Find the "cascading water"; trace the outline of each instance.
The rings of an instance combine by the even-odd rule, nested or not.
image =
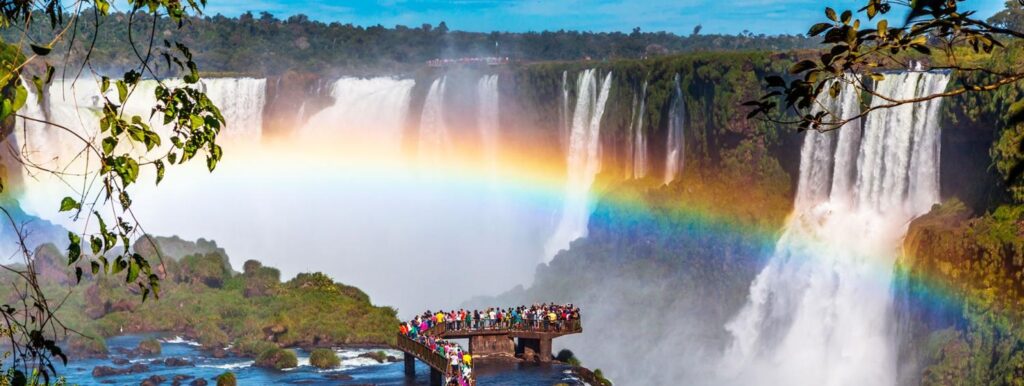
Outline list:
[[[572,124],[572,120],[570,94],[570,90],[568,82],[568,71],[563,71],[561,87],[561,107],[560,111],[561,119],[559,138],[563,147],[563,151],[568,151],[570,131]]]
[[[331,140],[345,143],[345,152],[367,152],[383,158],[397,158],[401,151],[401,144],[403,131],[415,81],[408,79],[399,79],[386,77],[370,78],[351,78],[345,77],[335,81],[331,89],[334,104],[312,116],[303,127],[298,130],[299,136],[305,139],[322,141]]]
[[[211,78],[202,80],[204,90],[212,102],[219,107],[226,121],[230,123],[229,127],[224,133],[228,140],[259,141],[261,137],[263,122],[263,116],[262,112],[266,101],[266,80],[250,78]]]
[[[680,82],[680,77],[677,73],[674,78],[674,88],[672,100],[669,112],[668,132],[666,144],[665,183],[670,183],[681,173],[685,157],[685,104]]]
[[[433,81],[425,99],[419,125],[418,154],[419,161],[424,165],[436,165],[441,162],[452,146],[449,130],[446,123],[444,98],[446,89],[447,77],[443,76]]]
[[[875,111],[866,120],[862,136],[857,122],[848,123],[837,133],[807,132],[803,146],[800,179],[795,207],[769,263],[752,283],[748,303],[726,327],[734,339],[723,360],[723,374],[741,384],[798,385],[894,385],[896,381],[896,344],[894,340],[891,280],[898,248],[910,220],[926,212],[938,200],[939,100]],[[911,72],[889,75],[877,84],[876,93],[895,99],[906,99],[941,92],[948,82],[948,74]],[[827,107],[846,118],[857,114],[858,91],[846,85],[839,100],[829,102]],[[872,104],[885,103],[878,98]]]
[[[610,92],[612,75],[609,71],[603,81],[599,81],[597,71],[591,68],[581,73],[577,81],[577,97],[571,127],[567,152],[567,178],[564,197],[564,203],[560,221],[545,246],[545,258],[549,261],[560,251],[568,247],[571,242],[580,237],[586,236],[588,220],[591,210],[590,189],[600,169],[600,125]]]
[[[644,134],[644,118],[646,110],[647,82],[645,81],[641,87],[640,93],[634,97],[633,113],[630,127],[632,134],[632,138],[630,146],[631,164],[630,176],[633,178],[641,178],[647,175],[647,140]]]
[[[478,113],[477,111],[478,125],[483,151],[484,160],[487,164],[492,178],[496,177],[499,158],[499,110],[498,75],[484,75],[478,82],[477,89]]]

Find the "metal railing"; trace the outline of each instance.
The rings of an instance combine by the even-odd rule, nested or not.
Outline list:
[[[449,363],[445,357],[431,350],[426,346],[403,335],[399,334],[396,345],[400,350],[413,355],[431,367],[445,374],[449,373]]]
[[[432,336],[441,336],[446,333],[451,332],[472,332],[476,331],[487,332],[543,332],[566,333],[577,333],[582,331],[582,325],[580,320],[563,320],[553,323],[548,321],[530,320],[516,324],[507,322],[497,323],[492,325],[481,323],[475,326],[467,326],[466,322],[458,322],[455,328],[449,328],[448,324],[453,322],[438,323],[426,330],[425,335]]]

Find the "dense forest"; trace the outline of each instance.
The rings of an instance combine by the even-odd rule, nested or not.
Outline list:
[[[203,71],[260,75],[274,75],[287,71],[314,72],[334,75],[345,74],[404,73],[423,66],[430,59],[452,59],[469,56],[497,56],[520,62],[563,60],[602,60],[638,58],[684,52],[734,50],[784,50],[813,47],[816,42],[801,35],[765,36],[746,32],[736,35],[703,35],[698,26],[688,37],[666,32],[645,32],[636,27],[631,33],[611,32],[548,31],[523,33],[496,32],[486,33],[450,31],[444,22],[419,26],[358,26],[341,22],[326,23],[312,20],[300,13],[283,20],[265,12],[258,15],[247,13],[235,18],[220,15],[189,18],[181,30],[170,19],[162,18],[154,23],[149,15],[113,14],[97,32],[85,27],[77,28],[77,35],[54,50],[66,56],[68,63],[80,63],[92,47],[90,60],[93,66],[115,73],[139,62],[137,57],[128,49],[130,39],[141,50],[151,43],[159,47],[166,40],[184,43],[195,53],[195,61]],[[54,33],[47,24],[35,23],[35,30],[26,33],[30,40],[39,40]],[[6,29],[1,36],[8,42],[20,41],[26,34],[24,30]],[[129,21],[133,18],[133,30],[128,32]],[[83,17],[88,20],[92,12],[83,12]],[[79,24],[91,26],[92,21],[86,20]]]

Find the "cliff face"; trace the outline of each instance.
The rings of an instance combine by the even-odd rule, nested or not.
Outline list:
[[[902,277],[898,287],[898,309],[901,321],[908,376],[920,374],[921,384],[932,385],[957,384],[970,385],[1012,384],[1024,371],[1024,327],[1020,322],[1024,316],[1024,227],[1024,207],[1015,205],[1002,206],[981,216],[972,217],[966,206],[958,201],[951,201],[937,207],[929,214],[913,222],[905,242],[905,254],[899,261]]]

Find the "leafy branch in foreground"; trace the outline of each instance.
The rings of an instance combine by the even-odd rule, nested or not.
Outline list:
[[[132,250],[132,240],[145,233],[132,210],[131,187],[139,182],[140,170],[152,167],[159,185],[169,165],[184,164],[203,152],[211,172],[223,155],[216,139],[226,120],[198,85],[200,75],[188,47],[178,42],[156,41],[157,20],[167,18],[181,28],[192,14],[201,14],[206,0],[128,0],[128,44],[138,64],[116,79],[99,72],[90,64],[90,54],[97,41],[82,41],[76,37],[89,30],[94,39],[113,7],[107,0],[79,0],[68,3],[57,0],[0,2],[0,29],[21,31],[19,43],[0,43],[0,118],[7,136],[17,129],[24,139],[36,130],[54,130],[75,149],[67,160],[59,159],[65,149],[33,148],[27,142],[4,150],[22,161],[25,171],[34,177],[45,176],[59,180],[74,193],[60,200],[60,211],[68,213],[83,229],[68,234],[67,262],[80,282],[84,273],[120,275],[145,299],[159,296],[159,278],[148,260]],[[13,285],[20,304],[0,304],[0,318],[5,324],[1,336],[9,350],[9,376],[0,375],[0,379],[14,384],[39,383],[48,384],[57,373],[52,360],[68,361],[58,342],[72,332],[54,315],[63,302],[47,298],[38,285],[33,253],[24,242],[24,234],[5,208],[1,207],[20,240],[19,253],[22,264],[0,265],[20,278]],[[41,103],[47,88],[54,82],[59,65],[62,86],[95,81],[101,106],[94,127],[73,127],[24,111],[30,94],[26,84],[32,86]],[[147,117],[132,114],[127,108],[132,95],[148,88],[138,87],[144,82],[154,82],[154,102]],[[155,70],[160,60],[183,75],[180,80],[164,80]],[[85,51],[84,58],[73,58],[72,51]]]
[[[760,99],[743,103],[754,108],[747,118],[759,117],[776,123],[794,125],[800,130],[830,131],[878,110],[971,92],[984,92],[1021,81],[1024,77],[1024,63],[1006,63],[1001,66],[978,66],[967,56],[971,53],[988,56],[1007,47],[1005,40],[1024,39],[1024,34],[1018,26],[1003,22],[996,25],[976,18],[976,11],[960,11],[958,4],[961,0],[919,0],[911,1],[867,0],[866,5],[855,13],[849,9],[840,13],[829,7],[824,11],[828,21],[813,25],[807,33],[811,36],[821,36],[826,47],[817,58],[801,60],[789,69],[790,80],[778,75],[765,77],[768,90]],[[981,84],[959,84],[943,92],[910,99],[898,99],[874,92],[871,83],[885,79],[885,70],[904,68],[914,59],[932,60],[931,68],[988,74],[989,81]],[[839,116],[819,101],[820,97],[836,98],[842,92],[844,83],[880,101],[863,107],[855,116]],[[894,26],[882,16],[893,13],[893,5],[908,10],[902,26]],[[1014,1],[1024,5],[1024,0],[1011,0],[1007,7],[1015,7]],[[866,22],[862,22],[858,15],[866,15]]]

